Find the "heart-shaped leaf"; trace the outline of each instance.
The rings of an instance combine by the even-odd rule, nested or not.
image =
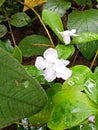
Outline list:
[[[19,44],[19,48],[21,49],[23,56],[28,57],[35,55],[42,55],[47,48],[51,47],[51,43],[48,38],[45,37],[40,35],[29,35],[31,36],[26,36]]]
[[[83,32],[91,32],[98,33],[98,24],[97,20],[98,22],[98,17],[95,16],[98,16],[98,10],[94,9],[88,9],[90,10],[80,11],[75,11],[71,13],[70,14],[68,17],[68,22],[67,26],[69,30],[74,29],[76,29],[78,34],[82,33]],[[89,42],[86,44],[81,44],[77,45],[78,48],[85,58],[90,59],[91,59],[94,54],[96,51],[97,49],[98,51],[98,46],[97,41],[94,41],[90,43]]]
[[[0,48],[0,86],[0,129],[15,122],[16,121],[18,121],[23,118],[34,114],[41,110],[41,109],[45,104],[47,100],[47,97],[45,92],[44,91],[35,79],[31,77],[19,63],[12,55],[8,53],[4,50]]]
[[[12,25],[16,27],[22,27],[30,24],[31,23],[31,19],[26,13],[22,12],[20,12],[13,14],[11,17],[10,21],[11,25]]]

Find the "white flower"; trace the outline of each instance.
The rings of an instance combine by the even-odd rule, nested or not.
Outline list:
[[[61,35],[63,38],[63,40],[66,45],[70,43],[71,41],[71,37],[78,36],[78,35],[74,33],[76,33],[76,29],[72,29],[71,31],[68,30],[61,32],[58,30],[57,30],[60,35],[61,33]]]
[[[56,50],[52,48],[47,49],[44,53],[42,58],[40,55],[39,58],[38,56],[35,62],[35,66],[40,70],[43,70],[44,74],[43,74],[46,80],[49,82],[53,81],[57,76],[57,78],[61,78],[65,80],[66,80],[71,76],[72,72],[69,68],[65,67],[69,64],[69,61],[68,60],[58,59],[58,55]]]

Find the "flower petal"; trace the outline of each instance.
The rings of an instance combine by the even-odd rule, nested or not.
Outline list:
[[[51,82],[56,78],[56,74],[54,70],[52,69],[54,68],[48,67],[50,68],[46,68],[46,70],[44,72],[45,79],[49,82]]]
[[[59,66],[55,66],[56,77],[61,78],[65,80],[66,80],[72,75],[72,71],[68,68],[63,65]]]
[[[70,32],[70,36],[80,36],[78,34],[74,34],[76,33],[76,29],[72,29]]]
[[[48,63],[43,57],[40,56],[36,58],[35,65],[38,69],[42,70],[46,68],[47,67],[51,66],[52,65]]]
[[[58,58],[58,55],[56,50],[52,48],[47,49],[44,53],[44,57],[47,61],[51,61],[52,59],[52,61],[57,58]]]

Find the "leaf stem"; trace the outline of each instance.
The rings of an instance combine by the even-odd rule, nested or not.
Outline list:
[[[95,62],[98,55],[98,50],[97,50],[95,55],[91,64],[90,68],[91,70]]]
[[[53,48],[55,47],[55,46],[52,39],[50,34],[44,23],[42,19],[35,9],[32,7],[32,8],[26,4],[19,0],[17,1],[22,4],[23,5],[24,5],[33,11],[36,15],[40,21],[46,32],[49,38]]]

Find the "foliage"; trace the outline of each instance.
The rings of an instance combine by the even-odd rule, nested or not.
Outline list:
[[[97,8],[98,1],[88,0],[73,0],[75,1],[67,0],[25,0],[23,2],[19,0],[1,0],[0,3],[0,81],[0,116],[1,114],[0,123],[0,129],[1,129],[16,122],[17,126],[17,130],[47,129],[60,130],[68,129],[69,130],[89,130],[98,129],[98,66],[95,67],[94,64],[97,58],[98,54],[98,6]],[[36,20],[43,26],[44,30],[39,29],[35,35],[32,29],[32,34],[25,36],[21,40],[16,43],[13,31],[13,28],[22,30],[23,35],[26,29],[32,27],[30,26],[35,26]],[[81,52],[85,60],[89,60],[94,59],[90,67],[83,65],[77,65],[73,66],[72,64],[67,67],[71,57],[74,56],[76,49]],[[35,56],[39,58],[40,61],[39,68],[35,65],[36,61],[31,65],[27,65],[23,66],[23,58],[35,57]],[[49,83],[44,76],[48,76],[48,72],[51,77],[57,75],[57,78]],[[68,77],[68,70],[72,72],[70,77],[66,80],[60,78],[66,75]],[[46,55],[46,51],[50,48],[54,48],[54,52]],[[67,45],[64,40],[65,36],[67,40],[71,39],[68,45]],[[96,118],[91,122],[88,118],[92,116]],[[63,71],[64,67],[66,70],[66,74],[64,75]],[[11,34],[11,38],[7,37]],[[77,34],[74,34],[75,30]],[[59,72],[60,69],[63,72]]]

